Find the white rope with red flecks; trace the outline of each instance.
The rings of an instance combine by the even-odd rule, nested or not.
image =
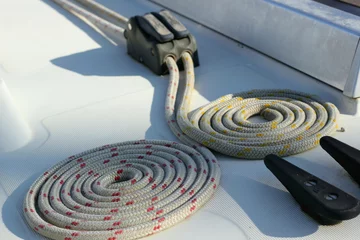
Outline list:
[[[212,196],[217,188],[220,178],[220,169],[214,156],[207,148],[200,146],[194,148],[178,143],[159,140],[141,140],[114,144],[92,149],[76,155],[62,161],[49,169],[36,180],[30,188],[25,198],[24,205],[24,215],[30,227],[40,234],[52,239],[67,240],[83,240],[87,239],[104,240],[137,239],[166,229],[185,219],[200,209]]]
[[[276,154],[280,156],[288,156],[306,151],[317,146],[321,137],[332,134],[338,127],[338,120],[339,112],[334,104],[325,102],[313,95],[286,89],[258,89],[224,96],[202,107],[190,112],[192,92],[195,84],[194,68],[191,55],[186,52],[182,55],[185,71],[185,79],[181,82],[185,85],[183,96],[179,99],[178,107],[175,106],[179,81],[179,73],[174,59],[170,58],[166,60],[170,73],[170,81],[167,93],[165,111],[168,124],[176,136],[183,142],[191,146],[200,144],[227,155],[245,159],[262,159],[269,154]],[[264,123],[252,123],[247,119],[258,114],[268,121]]]
[[[66,10],[70,12],[75,15],[83,17],[96,26],[102,28],[102,30],[107,29],[111,31],[116,34],[123,34],[124,28],[108,21],[87,10],[73,3],[68,0],[52,0]],[[126,24],[128,19],[107,8],[100,4],[99,4],[92,0],[76,0],[85,6],[96,11],[113,19],[117,22],[123,25]]]
[[[32,184],[24,200],[24,215],[30,227],[40,234],[52,239],[69,240],[83,240],[87,239],[104,240],[137,239],[166,229],[185,219],[196,212],[212,197],[220,181],[220,169],[215,157],[208,149],[194,142],[191,147],[173,142],[157,140],[141,140],[114,144],[92,149],[76,155],[62,161],[49,169]],[[66,0],[53,0],[67,10],[77,15],[84,17],[95,25],[111,30],[115,33],[124,31],[123,29]],[[121,23],[126,23],[127,19],[91,0],[77,0],[88,7],[115,19]]]

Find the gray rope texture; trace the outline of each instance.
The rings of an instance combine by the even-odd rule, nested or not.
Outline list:
[[[220,169],[214,156],[207,148],[200,146],[194,148],[174,142],[155,140],[141,140],[114,144],[92,149],[76,155],[62,161],[46,171],[31,186],[24,200],[24,215],[30,227],[40,234],[52,239],[67,240],[83,240],[88,239],[105,240],[136,239],[153,234],[168,228],[185,219],[200,209],[212,196],[217,188],[220,178]]]
[[[52,0],[66,10],[75,15],[83,17],[96,26],[98,26],[104,29],[107,29],[111,31],[116,34],[123,34],[124,29],[114,24],[79,6],[73,3],[68,0]],[[102,5],[95,2],[91,0],[77,0],[81,3],[89,8],[96,10],[100,13],[105,15],[111,17],[124,25],[127,21],[126,18],[107,8]]]
[[[245,159],[262,159],[269,154],[276,154],[280,156],[288,156],[306,151],[317,146],[321,137],[332,134],[337,128],[339,112],[334,104],[325,102],[313,95],[286,89],[262,90],[254,90],[233,94],[226,95],[190,113],[191,98],[195,80],[192,58],[189,53],[184,53],[182,57],[185,68],[185,76],[183,82],[185,89],[176,106],[177,92],[179,84],[179,73],[175,60],[169,57],[166,62],[170,72],[170,80],[166,99],[165,114],[168,124],[173,132],[180,140],[189,145],[194,145],[198,143],[224,154]],[[268,121],[264,123],[253,123],[247,120],[254,115],[260,115]]]

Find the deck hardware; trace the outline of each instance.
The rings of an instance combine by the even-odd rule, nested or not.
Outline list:
[[[357,217],[360,213],[360,201],[354,197],[334,186],[294,165],[276,155],[272,154],[265,157],[265,161],[264,162],[266,166],[287,189],[290,193],[300,205],[302,210],[321,224],[324,225],[333,225],[339,223],[344,220],[348,220]]]
[[[337,161],[349,174],[359,185],[360,183],[360,152],[359,150],[348,145],[330,136],[325,137],[321,138],[320,143],[321,147]]]
[[[157,13],[148,13],[142,16],[135,16],[129,19],[124,35],[127,41],[127,53],[136,60],[142,59],[142,63],[149,68],[155,73],[159,75],[163,75],[169,73],[165,62],[168,56],[173,56],[179,66],[179,70],[183,70],[183,64],[181,60],[181,55],[185,52],[189,52],[191,55],[194,62],[194,66],[199,66],[199,62],[197,46],[195,38],[180,21],[175,18],[168,10],[163,10]]]

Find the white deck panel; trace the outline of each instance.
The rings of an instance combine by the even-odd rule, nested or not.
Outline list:
[[[66,157],[90,148],[109,143],[138,139],[159,139],[176,140],[168,128],[164,118],[163,110],[168,76],[160,77],[127,56],[124,42],[115,46],[84,23],[50,1],[0,0],[0,76],[6,83],[18,109],[31,128],[32,136],[30,143],[23,147],[7,153],[0,153],[0,239],[42,239],[28,228],[22,216],[22,203],[25,192],[38,175],[57,162]],[[173,228],[147,238],[159,240],[174,239],[228,239],[357,239],[360,234],[360,217],[331,227],[320,226],[301,211],[297,203],[261,161],[240,160],[217,154],[222,170],[221,187],[214,198],[194,216]],[[196,69],[196,92],[193,97],[194,108],[225,94],[257,88],[290,88],[316,94],[336,104],[341,112],[341,124],[347,131],[334,135],[339,139],[359,148],[360,121],[356,115],[358,103],[346,97],[339,91],[269,58],[188,20],[181,18],[185,24],[196,37],[198,42],[201,66]],[[321,178],[360,198],[359,186],[349,178],[346,172],[319,147],[309,151],[286,159]],[[103,0],[98,1],[127,17],[159,9],[157,5],[142,0],[120,1]]]

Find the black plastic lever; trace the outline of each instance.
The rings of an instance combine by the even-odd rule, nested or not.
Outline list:
[[[360,201],[352,196],[346,193],[332,185],[318,178],[281,158],[272,154],[265,157],[265,164],[268,168],[288,190],[295,199],[300,205],[303,211],[323,225],[333,225],[345,220],[351,219],[359,215],[360,211]]]
[[[141,29],[149,35],[153,37],[159,42],[161,43],[168,42],[174,39],[174,36],[172,32],[170,32],[168,28],[164,26],[165,25],[153,15],[149,13],[142,16],[137,16],[136,18]]]
[[[320,139],[320,143],[321,147],[333,157],[350,175],[359,185],[360,183],[360,151],[334,138],[327,136]]]
[[[180,39],[188,36],[189,34],[189,32],[185,26],[176,18],[170,12],[166,10],[162,10],[159,12],[153,12],[152,14],[158,18],[174,35],[175,37],[175,39]]]

